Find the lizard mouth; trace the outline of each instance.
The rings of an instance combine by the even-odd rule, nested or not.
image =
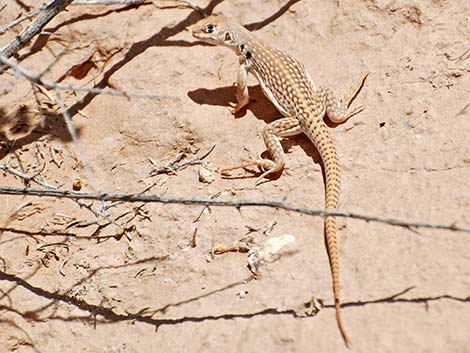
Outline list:
[[[196,27],[197,28],[193,28],[192,32],[192,36],[198,39],[205,39],[204,33],[198,28]]]
[[[212,38],[202,31],[196,28],[195,27],[192,31],[192,36],[197,39],[209,44],[217,45],[217,42]]]

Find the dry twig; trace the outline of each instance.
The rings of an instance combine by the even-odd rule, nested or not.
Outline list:
[[[0,49],[0,57],[9,58],[28,43],[30,39],[39,33],[45,25],[61,11],[67,7],[73,0],[51,0],[46,6],[42,8],[37,17],[16,36],[11,42],[4,47]],[[0,73],[2,73],[7,67],[3,65],[0,68]]]
[[[45,190],[30,188],[26,188],[0,187],[0,194],[11,195],[24,195],[44,197],[52,197],[74,199],[82,199],[108,201],[139,202],[150,203],[178,204],[191,205],[202,205],[224,207],[234,207],[238,209],[242,207],[266,207],[277,208],[298,213],[323,217],[330,215],[338,217],[350,218],[373,222],[383,223],[395,226],[399,226],[407,228],[422,228],[448,230],[470,233],[470,227],[461,227],[454,224],[442,224],[403,220],[385,217],[368,215],[352,212],[337,210],[313,209],[290,204],[283,201],[269,200],[222,200],[199,198],[188,198],[168,197],[156,195],[128,194],[100,193],[86,193],[61,190]]]
[[[214,149],[216,145],[213,145],[205,151],[198,156],[195,157],[191,159],[178,163],[171,163],[170,165],[161,167],[154,168],[150,173],[150,176],[154,176],[159,174],[162,173],[174,173],[178,170],[182,169],[187,166],[190,165],[194,165],[201,164],[203,159],[207,157]]]
[[[44,10],[45,7],[46,6],[42,5],[32,10],[26,14],[20,17],[8,24],[1,27],[0,28],[0,34],[3,34],[10,29],[22,22],[36,15],[41,11]]]

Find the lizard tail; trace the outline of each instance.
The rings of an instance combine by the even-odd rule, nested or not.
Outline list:
[[[325,241],[327,246],[332,276],[332,282],[334,298],[335,310],[335,314],[337,323],[340,333],[347,348],[351,347],[350,346],[350,342],[346,333],[342,322],[341,311],[340,291],[339,274],[339,266],[337,254],[336,232],[336,228],[335,219],[333,216],[327,216],[325,219]]]
[[[335,308],[336,319],[338,327],[346,347],[349,348],[350,342],[347,336],[342,322],[341,315],[340,287],[339,274],[339,263],[337,250],[336,229],[336,221],[334,216],[326,216],[324,221],[325,241],[329,259],[331,271]],[[322,151],[325,174],[325,204],[327,210],[335,210],[338,208],[340,183],[338,162],[335,147],[331,144]]]

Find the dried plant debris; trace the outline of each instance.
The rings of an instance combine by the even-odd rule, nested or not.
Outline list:
[[[245,253],[250,251],[254,244],[254,238],[250,236],[244,236],[235,244],[231,246],[223,246],[225,245],[219,243],[215,243],[211,252],[212,254],[221,255],[219,254],[224,254],[228,252],[241,252]]]
[[[173,157],[171,161],[165,166],[160,167],[156,167],[156,163],[151,159],[149,157],[149,161],[155,166],[150,173],[150,176],[154,176],[163,173],[171,174],[175,175],[177,171],[182,169],[190,165],[197,165],[201,164],[203,159],[207,157],[214,149],[216,145],[214,145],[209,148],[205,150],[195,157],[186,159],[189,154],[195,154],[197,151],[194,146],[186,147],[180,149],[177,153],[173,153]]]
[[[195,229],[192,236],[190,241],[182,250],[183,252],[187,252],[191,250],[191,249],[196,247],[197,245],[197,233],[198,229],[196,227]]]
[[[295,242],[295,237],[289,234],[285,234],[277,237],[273,237],[269,239],[261,246],[255,246],[249,251],[248,260],[248,266],[254,274],[258,274],[260,266],[267,262],[272,262],[275,258],[279,256],[279,252],[287,245]]]

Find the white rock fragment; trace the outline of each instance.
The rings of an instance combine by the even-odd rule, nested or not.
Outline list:
[[[294,243],[296,239],[293,235],[285,234],[280,236],[271,238],[266,241],[262,247],[253,247],[250,251],[247,259],[250,270],[254,273],[258,273],[259,267],[265,263],[273,260],[275,255],[279,253],[282,248],[291,243]]]
[[[208,184],[212,183],[215,179],[215,178],[212,172],[204,166],[202,165],[200,165],[198,170],[198,174],[199,180],[200,182]]]

